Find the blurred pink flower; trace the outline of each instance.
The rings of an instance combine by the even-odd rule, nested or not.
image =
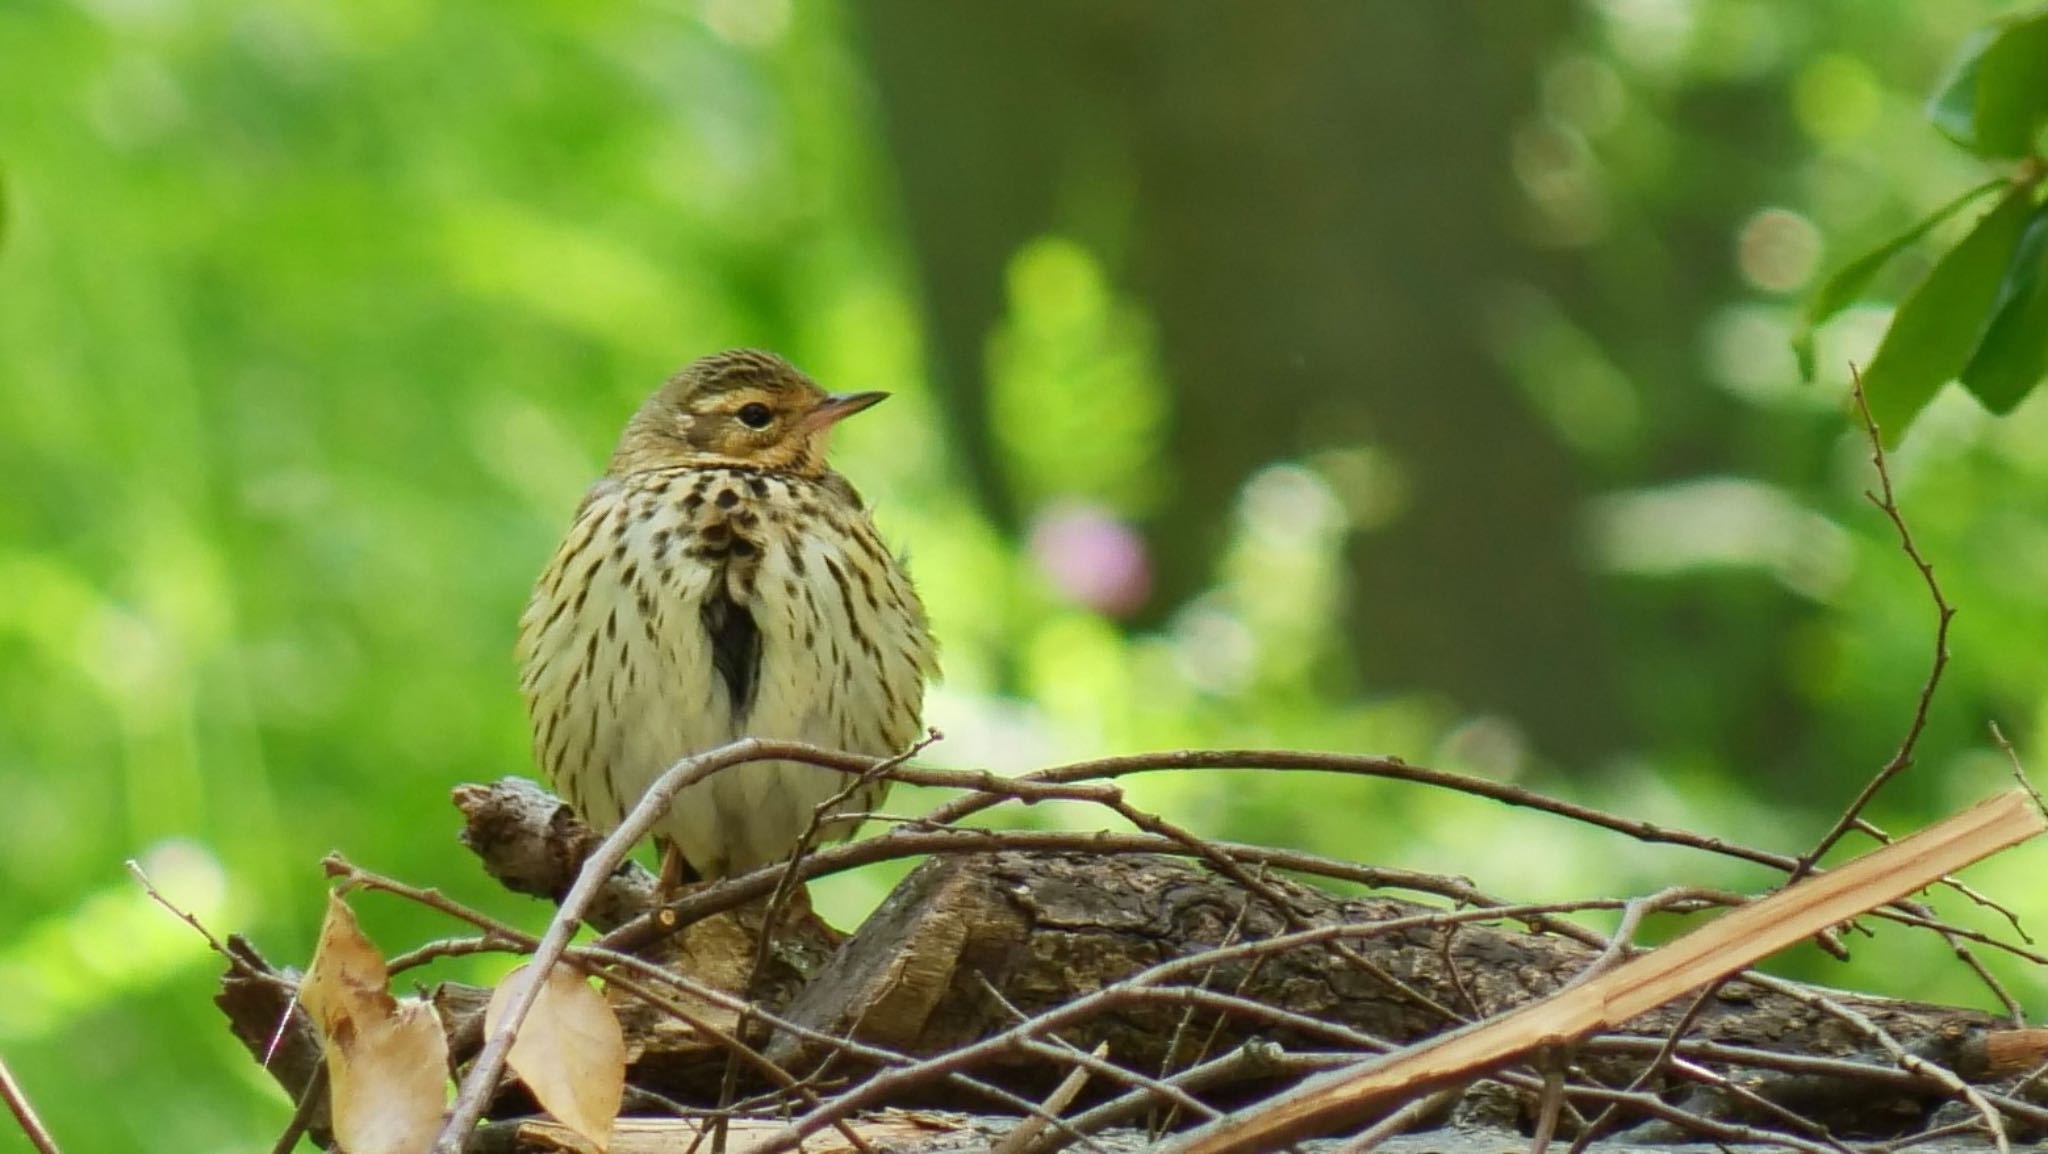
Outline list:
[[[1029,536],[1029,548],[1043,573],[1061,595],[1080,605],[1111,616],[1127,616],[1143,605],[1150,591],[1150,570],[1145,544],[1136,530],[1101,506],[1080,502],[1061,502],[1040,511],[1034,519]]]

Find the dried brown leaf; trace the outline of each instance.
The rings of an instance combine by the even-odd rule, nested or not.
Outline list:
[[[300,987],[300,997],[325,1042],[334,1132],[340,1146],[351,1154],[422,1154],[434,1143],[445,1111],[448,1064],[446,1036],[431,1007],[415,999],[395,1000],[388,991],[388,970],[381,954],[362,933],[348,905],[332,893],[313,962]]]
[[[549,1114],[604,1152],[622,1101],[625,1072],[625,1041],[617,1018],[604,999],[583,976],[567,966],[554,965],[509,1051],[507,1062]],[[521,965],[500,982],[486,1013],[485,1032],[494,1034],[505,1008],[521,986],[530,979],[530,966]]]
[[[327,910],[312,963],[300,984],[299,998],[325,1038],[331,1038],[341,1022],[389,1018],[395,1013],[395,1001],[388,991],[389,975],[383,956],[363,934],[351,910],[338,894],[330,892]]]

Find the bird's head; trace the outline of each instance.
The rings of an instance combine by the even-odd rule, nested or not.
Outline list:
[[[816,477],[825,473],[829,433],[837,422],[886,398],[883,392],[828,394],[793,366],[773,354],[752,350],[735,350],[701,358],[670,379],[644,403],[629,422],[612,457],[608,473],[615,477],[673,467],[738,467]]]

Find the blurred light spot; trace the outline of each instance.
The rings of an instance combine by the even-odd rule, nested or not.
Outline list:
[[[906,561],[925,603],[935,634],[946,639],[946,683],[964,692],[990,690],[1007,679],[1017,623],[1014,610],[1021,592],[1017,575],[1030,561],[955,491],[946,491],[941,469],[934,469],[917,499],[901,497],[884,506],[877,502],[876,515],[886,541],[909,544]]]
[[[982,766],[999,773],[1020,773],[1042,768],[1068,756],[1035,703],[982,694],[959,693],[950,682],[934,686],[926,705],[924,720],[947,736],[932,755],[947,764]]]
[[[1789,292],[1801,287],[1812,277],[1820,258],[1821,240],[1818,230],[1804,216],[1786,209],[1766,208],[1752,215],[1743,225],[1737,235],[1737,264],[1744,278],[1755,287],[1772,292]]]
[[[1560,437],[1573,446],[1587,452],[1614,455],[1633,447],[1641,434],[1641,402],[1634,384],[1608,357],[1600,343],[1576,325],[1548,295],[1528,286],[1515,286],[1491,299],[1483,318],[1490,351],[1507,366],[1527,399]]]
[[[1541,119],[1523,124],[1512,136],[1511,165],[1531,204],[1538,210],[1542,231],[1540,239],[1553,244],[1572,246],[1588,244],[1605,233],[1608,221],[1607,204],[1594,157],[1579,131]]]
[[[757,48],[771,45],[780,40],[787,31],[790,23],[791,7],[789,0],[703,0],[701,11],[703,21],[715,35],[734,45]]]
[[[1880,111],[1881,88],[1871,69],[1861,61],[1845,55],[1828,54],[1809,62],[1794,79],[1792,93],[1795,117],[1809,136],[1820,141],[1833,142],[1857,138],[1872,130]]]
[[[1754,404],[1766,406],[1792,406],[1811,409],[1835,407],[1842,394],[1821,381],[1801,381],[1790,345],[1791,319],[1784,309],[1754,304],[1739,304],[1721,308],[1710,318],[1702,333],[1702,354],[1708,377],[1728,392]]]
[[[1544,111],[1552,119],[1589,137],[1597,137],[1619,126],[1625,110],[1625,94],[1621,81],[1610,66],[1600,59],[1584,54],[1571,54],[1552,64],[1543,75],[1541,89]]]
[[[1816,380],[1834,387],[1837,393],[1846,395],[1851,378],[1851,366],[1867,366],[1878,345],[1889,328],[1894,309],[1880,304],[1863,304],[1850,307],[1819,329],[1815,335]]]
[[[1789,17],[1777,5],[1749,0],[1719,0],[1697,6],[1698,20],[1689,57],[1695,71],[1723,81],[1753,80],[1772,70],[1782,58],[1785,40],[1784,26]]]
[[[296,12],[282,5],[253,5],[237,14],[232,25],[235,43],[277,75],[299,84],[317,82],[329,68],[331,54],[312,24]]]
[[[1227,621],[1199,615],[1191,619],[1199,630],[1194,659],[1186,659],[1192,685],[1241,686],[1256,683],[1262,690],[1287,685],[1302,691],[1321,692],[1313,680],[1318,661],[1329,655],[1337,643],[1332,623],[1340,618],[1347,573],[1344,551],[1349,526],[1344,505],[1326,480],[1300,464],[1284,463],[1266,467],[1248,479],[1240,492],[1235,513],[1235,529],[1221,563],[1222,580],[1208,608],[1226,615]],[[1242,628],[1245,644],[1239,647],[1230,639]]]
[[[1854,563],[1849,535],[1828,519],[1810,511],[1777,488],[1749,479],[1720,477],[1700,479],[1600,498],[1589,509],[1591,543],[1598,561],[1610,571],[1647,576],[1668,576],[1718,568],[1756,568],[1765,570],[1790,590],[1822,601],[1842,585]]]
[[[1121,630],[1098,614],[1072,611],[1043,615],[1021,647],[1020,681],[1027,695],[1043,709],[1064,744],[1077,749],[1099,749],[1109,743],[1112,726],[1127,714],[1133,694],[1143,690],[1133,685],[1127,668],[1128,642]]]
[[[1923,471],[1959,459],[1982,442],[1988,431],[2004,419],[1994,417],[1977,399],[1958,383],[1952,380],[1941,387],[1914,418],[1899,447],[1887,455],[1894,482],[1903,489],[1910,489]],[[1844,428],[1844,471],[1858,491],[1868,486],[1868,447],[1861,429]],[[1859,471],[1849,472],[1854,467],[1852,453],[1863,458]]]
[[[1869,237],[1886,224],[1885,212],[1891,207],[1888,198],[1871,195],[1871,189],[1894,180],[1882,157],[1864,148],[1812,150],[1798,168],[1798,201],[1803,204],[1811,218],[1828,222],[1830,234],[1853,241]]]
[[[75,910],[18,929],[17,935],[0,944],[0,987],[8,992],[0,1001],[0,1039],[33,1038],[56,1034],[99,1007],[159,983],[187,967],[209,959],[208,944],[191,927],[149,899],[141,888],[126,876],[85,898]],[[211,929],[219,926],[233,914],[225,871],[209,850],[188,840],[167,840],[152,847],[140,858],[142,868],[164,897]]]
[[[241,653],[252,699],[266,718],[283,723],[318,723],[346,706],[348,691],[359,687],[363,660],[361,638],[344,629],[307,623],[293,633],[246,642]]]
[[[1386,450],[1369,445],[1321,452],[1314,459],[1314,467],[1327,481],[1332,492],[1339,500],[1351,530],[1365,532],[1384,527],[1394,522],[1409,506],[1411,493],[1408,476],[1398,460]]]
[[[252,517],[305,524],[319,519],[330,511],[337,490],[332,475],[319,467],[307,465],[302,467],[284,467],[262,470],[252,467],[239,491],[243,510]]]
[[[1039,512],[1029,532],[1029,547],[1038,565],[1057,591],[1077,604],[1113,616],[1128,616],[1144,604],[1151,586],[1148,556],[1142,539],[1133,528],[1100,506],[1081,502],[1063,502]]]
[[[107,608],[96,588],[81,574],[42,554],[0,554],[0,588],[7,592],[0,600],[0,633],[18,633],[52,662],[68,664],[80,658],[79,638],[88,623]]]
[[[1258,642],[1242,620],[1210,601],[1197,601],[1176,616],[1171,631],[1179,672],[1192,686],[1209,693],[1225,696],[1239,693],[1250,684],[1256,667]]]
[[[1145,311],[1117,297],[1106,271],[1088,249],[1062,237],[1038,237],[1019,249],[1006,270],[1010,311],[987,345],[992,420],[1006,468],[1020,493],[1033,503],[1085,496],[1127,514],[1141,512],[1155,501],[1167,481],[1162,446],[1169,396],[1156,364],[1152,327]]]
[[[1508,718],[1491,715],[1483,715],[1470,719],[1443,736],[1433,763],[1448,768],[1478,773],[1497,780],[1514,780],[1523,774],[1529,762],[1529,743],[1520,728]]]
[[[600,471],[602,466],[552,412],[522,397],[493,392],[482,395],[465,413],[469,447],[477,459],[500,484],[525,499],[528,506],[552,525],[563,517],[572,494],[579,494]]]
[[[160,630],[149,621],[110,605],[102,607],[86,624],[80,643],[79,661],[112,697],[153,699],[172,667],[172,655]]]
[[[217,857],[204,844],[185,838],[169,838],[146,849],[138,860],[139,865],[159,891],[180,908],[204,921],[225,911],[229,894],[227,874]]]
[[[1696,21],[1695,5],[1689,0],[1601,0],[1595,8],[1603,18],[1605,31],[1618,56],[1644,71],[1663,72],[1672,70],[1685,59],[1690,49]]]
[[[133,31],[145,27],[169,27],[173,22],[187,18],[189,5],[182,0],[85,0],[79,6],[107,24],[132,26],[126,31]]]
[[[522,205],[483,198],[463,201],[430,227],[439,242],[440,256],[458,286],[489,296],[509,300],[564,328],[621,348],[671,358],[675,349],[714,345],[711,334],[738,331],[728,298],[707,280],[705,270],[654,258],[644,246],[589,221],[542,214]],[[692,176],[701,180],[722,169],[715,164]]]
[[[89,91],[85,105],[91,122],[105,141],[120,148],[137,148],[150,143],[174,130],[186,120],[187,104],[177,79],[156,61],[131,54],[119,55]]]
[[[1247,482],[1243,496],[1242,512],[1248,533],[1277,548],[1300,548],[1310,545],[1345,523],[1344,509],[1326,482],[1310,470],[1294,464],[1279,464],[1262,469]]]

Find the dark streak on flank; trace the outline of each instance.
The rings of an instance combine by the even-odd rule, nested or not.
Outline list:
[[[849,629],[859,634],[859,618],[856,611],[854,597],[847,575],[835,559],[828,555],[823,560],[840,594]]]

